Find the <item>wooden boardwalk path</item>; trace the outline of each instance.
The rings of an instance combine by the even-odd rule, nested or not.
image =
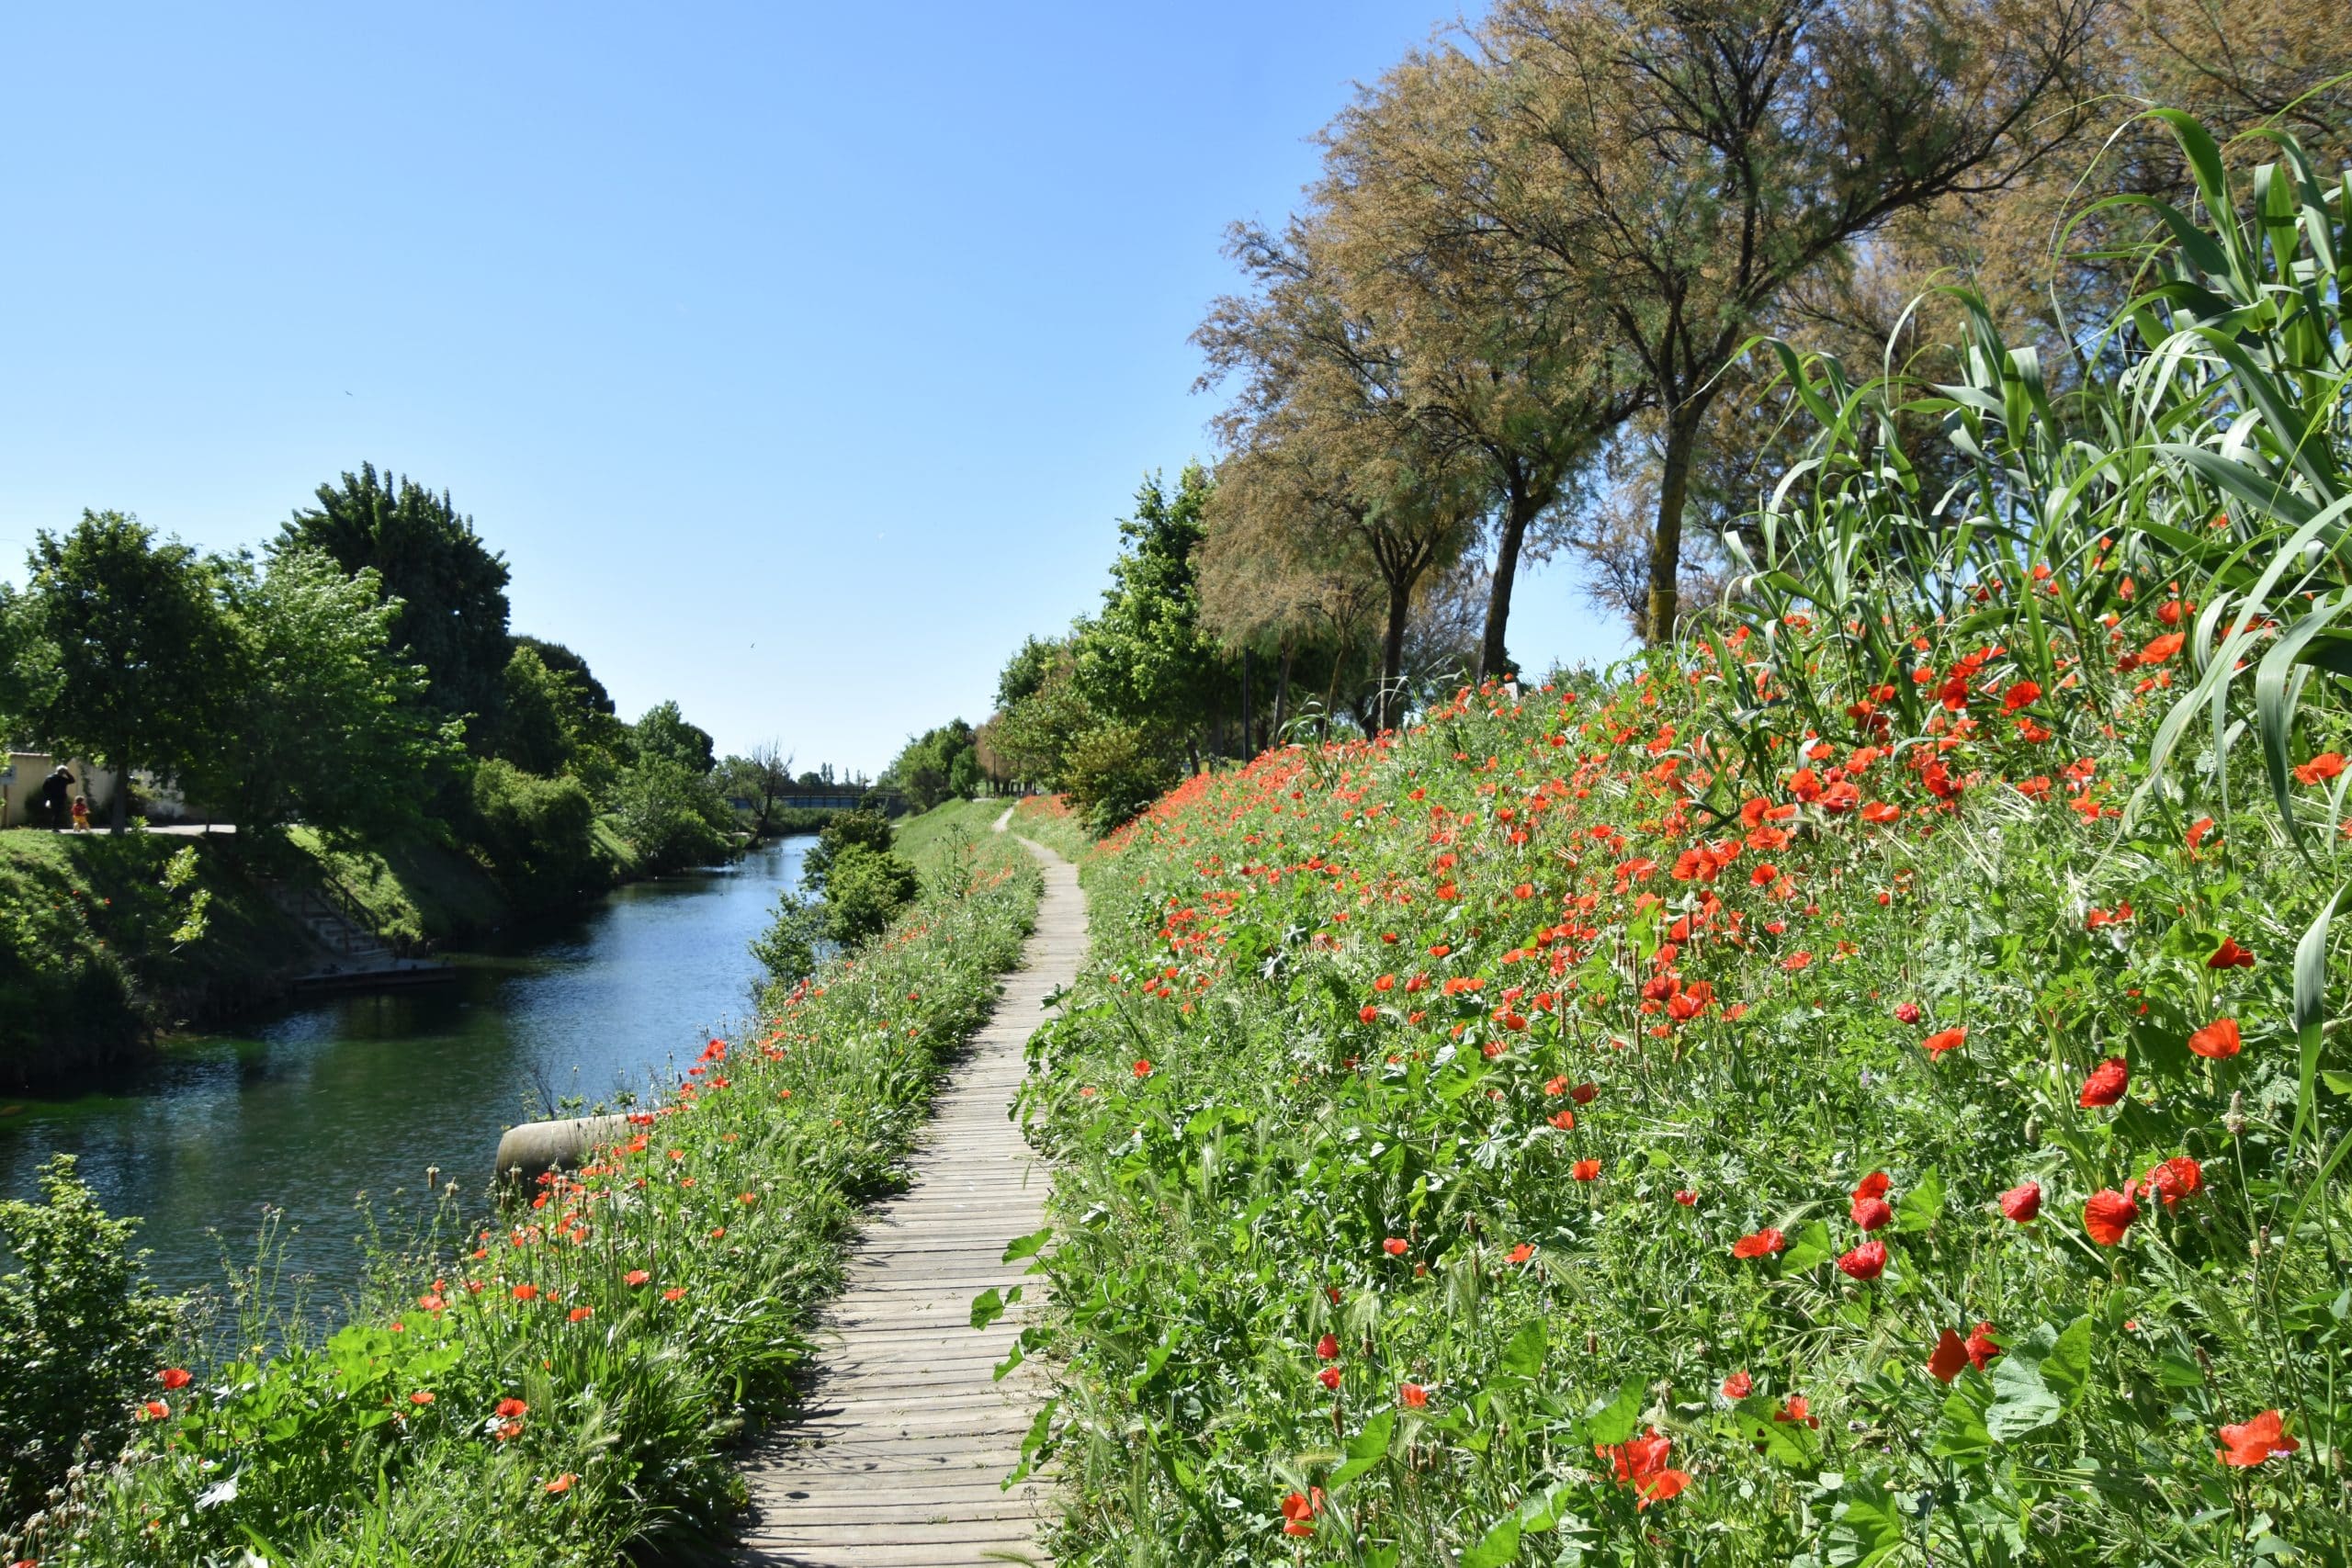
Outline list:
[[[911,1189],[873,1213],[851,1260],[846,1288],[823,1319],[831,1340],[801,1419],[772,1434],[746,1468],[753,1511],[738,1562],[761,1568],[927,1568],[1050,1561],[1037,1542],[1044,1501],[1037,1483],[1002,1490],[1042,1395],[1026,1367],[996,1382],[992,1370],[1010,1351],[1023,1311],[1017,1307],[983,1332],[969,1327],[971,1300],[992,1285],[1009,1291],[1028,1265],[1001,1263],[1006,1244],[1042,1226],[1046,1179],[1007,1112],[1023,1071],[1023,1045],[1045,1015],[1045,996],[1074,980],[1086,942],[1086,909],[1072,865],[1030,842],[1045,871],[1045,897],[1020,969],[1008,976],[994,1013],[942,1094],[916,1154]]]

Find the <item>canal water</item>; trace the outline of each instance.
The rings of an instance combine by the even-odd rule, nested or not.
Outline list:
[[[762,849],[734,866],[626,886],[561,924],[539,927],[502,950],[446,955],[459,972],[454,981],[408,991],[313,999],[231,1035],[176,1041],[130,1079],[106,1091],[61,1101],[0,1098],[0,1196],[32,1197],[40,1165],[55,1152],[72,1153],[109,1213],[141,1215],[151,1277],[173,1292],[221,1285],[226,1263],[250,1265],[266,1212],[277,1210],[285,1280],[312,1278],[311,1300],[328,1310],[357,1272],[362,1194],[396,1235],[421,1211],[427,1167],[482,1194],[501,1132],[514,1122],[570,1111],[560,1102],[576,1097],[592,1107],[649,1093],[681,1076],[707,1042],[750,1019],[758,967],[748,953],[814,839],[791,839]]]

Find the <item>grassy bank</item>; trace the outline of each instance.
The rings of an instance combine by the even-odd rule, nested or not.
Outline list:
[[[2166,698],[2126,699],[2086,750],[1815,744],[1759,769],[1724,742],[1737,720],[1724,686],[1676,673],[1464,697],[1420,730],[1374,746],[1273,753],[1244,772],[1190,782],[1090,863],[1095,954],[1066,1021],[1040,1036],[1029,1113],[1057,1167],[1051,1271],[1061,1316],[1036,1334],[1065,1359],[1054,1432],[1073,1506],[1056,1555],[1068,1564],[1951,1563],[2343,1562],[2352,1543],[2341,1448],[2352,1417],[2347,1068],[2324,908],[2346,871],[2342,834],[2306,864],[2252,777],[2229,808],[2195,821],[2121,818],[2132,762]],[[1960,707],[2015,690],[1997,651],[1961,665]],[[2326,756],[2303,769],[2300,809],[2334,827]]]
[[[20,1088],[96,1070],[132,1056],[152,1029],[209,1018],[271,995],[290,954],[304,952],[302,932],[216,844],[139,835],[62,834],[26,830],[0,833],[0,1086]]]
[[[1041,882],[1020,846],[999,835],[972,842],[960,882],[936,874],[966,809],[940,814],[922,899],[870,948],[825,966],[760,1032],[713,1045],[660,1111],[643,1115],[633,1137],[571,1179],[553,1180],[492,1228],[444,1235],[417,1256],[384,1259],[352,1325],[322,1344],[300,1339],[272,1361],[188,1365],[186,1382],[158,1368],[157,1403],[123,1464],[96,1472],[28,1535],[0,1539],[0,1560],[94,1564],[242,1562],[250,1548],[277,1564],[609,1564],[625,1547],[697,1540],[725,1529],[740,1492],[729,1452],[744,1423],[780,1407],[807,1353],[808,1313],[835,1285],[856,1203],[887,1188],[955,1047],[981,1021],[1034,915]],[[449,1228],[471,1201],[462,1194],[444,1208]]]

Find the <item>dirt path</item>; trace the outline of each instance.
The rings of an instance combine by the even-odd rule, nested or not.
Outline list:
[[[831,1340],[802,1420],[772,1435],[745,1472],[754,1508],[738,1561],[760,1568],[913,1568],[1048,1561],[1036,1542],[1042,1498],[1035,1483],[1003,1491],[1041,1394],[1023,1369],[997,1382],[992,1370],[1008,1353],[1019,1327],[1019,1307],[981,1332],[969,1327],[971,1300],[985,1290],[1020,1284],[1025,1264],[1001,1261],[1008,1241],[1041,1227],[1046,1180],[1007,1113],[1023,1072],[1023,1045],[1044,1015],[1044,998],[1073,981],[1086,944],[1086,906],[1071,864],[1041,846],[1023,840],[1045,870],[1045,896],[1020,968],[1008,976],[995,1011],[945,1089],[913,1157],[916,1180],[908,1192],[876,1210],[851,1260],[847,1286],[822,1320]]]

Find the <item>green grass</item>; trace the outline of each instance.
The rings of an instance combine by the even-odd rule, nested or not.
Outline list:
[[[62,1080],[128,1055],[148,1030],[208,1021],[266,994],[303,948],[301,934],[261,888],[241,872],[230,841],[17,830],[0,833],[0,1081],[14,1084]],[[195,879],[176,893],[164,886],[167,864],[183,852],[193,858]],[[198,892],[206,904],[202,935],[175,941]]]

